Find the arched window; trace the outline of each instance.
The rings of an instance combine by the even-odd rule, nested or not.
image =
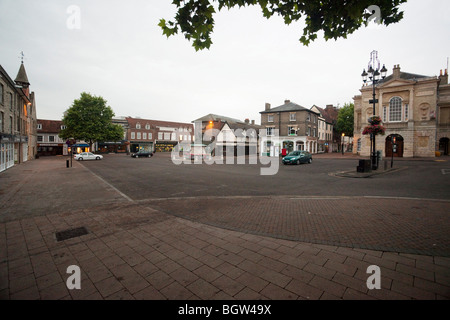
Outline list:
[[[393,97],[390,101],[389,108],[389,121],[392,122],[401,121],[402,117],[402,102],[401,98],[397,97]]]
[[[150,129],[150,125],[148,124],[147,123],[145,127],[148,131]]]
[[[141,124],[139,123],[136,124],[136,129],[141,129]]]

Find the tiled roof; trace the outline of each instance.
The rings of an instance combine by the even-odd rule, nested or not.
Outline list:
[[[41,124],[42,128],[37,130],[37,133],[58,133],[61,131],[61,127],[63,124],[63,122],[59,120],[49,120],[37,119],[37,123],[38,125]]]
[[[266,113],[279,112],[283,112],[302,111],[306,111],[315,113],[317,113],[313,111],[302,106],[292,102],[288,102],[280,106],[263,111],[260,112],[261,114]]]
[[[215,121],[221,120],[222,122],[235,123],[246,123],[238,119],[228,117],[215,114],[209,114],[207,115],[202,117],[191,122],[202,121],[200,122]]]

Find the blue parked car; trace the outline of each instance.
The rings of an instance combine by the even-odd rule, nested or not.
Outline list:
[[[307,163],[311,164],[312,162],[312,154],[306,151],[293,151],[288,154],[282,159],[282,163],[286,165],[289,164],[296,164]]]

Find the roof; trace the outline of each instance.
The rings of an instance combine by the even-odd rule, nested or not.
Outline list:
[[[156,127],[175,127],[173,128],[185,127],[193,129],[193,125],[190,123],[175,122],[156,120],[137,118],[125,117],[128,122],[130,128],[135,129],[137,123],[141,123],[141,129],[145,129],[145,125],[149,123],[152,128],[150,129],[154,129]]]
[[[58,133],[61,131],[61,127],[63,124],[64,123],[60,120],[49,120],[37,119],[37,124],[41,124],[42,125],[42,129],[38,129],[37,132],[38,133]]]
[[[19,71],[15,80],[16,83],[25,84],[29,85],[30,84],[28,80],[28,79],[23,62],[22,62],[20,66]]]
[[[400,71],[398,80],[399,79],[406,80],[417,80],[421,79],[432,78],[431,76],[428,76],[417,74],[405,72]],[[390,81],[394,79],[394,74],[391,74],[385,78],[378,81],[377,85],[385,83]]]
[[[238,119],[228,117],[215,114],[209,114],[207,115],[206,115],[191,122],[193,123],[199,121],[203,122],[212,121],[218,121],[230,123],[244,123],[244,124],[246,123]]]
[[[321,115],[325,120],[328,123],[332,124],[334,119],[333,120],[333,115],[330,114],[327,110],[322,108],[315,105],[312,107],[316,107],[319,111]],[[337,116],[337,113],[334,114]]]
[[[306,111],[311,112],[317,114],[316,112],[306,108],[302,106],[295,103],[289,101],[289,102],[286,103],[280,106],[263,111],[259,112],[262,114],[264,113],[283,112],[304,111]]]

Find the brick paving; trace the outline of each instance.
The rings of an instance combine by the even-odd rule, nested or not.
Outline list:
[[[20,214],[13,219],[14,210],[5,204],[10,200],[19,206],[22,188],[0,190],[0,206],[10,216],[0,224],[0,299],[54,300],[63,299],[86,300],[221,300],[225,299],[254,300],[337,300],[400,300],[450,300],[450,251],[448,209],[447,201],[404,200],[360,198],[356,207],[354,199],[334,198],[281,197],[184,199],[128,201],[111,188],[100,185],[89,187],[93,199],[107,199],[107,206],[99,200],[90,200],[89,205],[67,206],[45,213],[41,202],[37,215]],[[52,166],[43,161],[21,165],[0,174],[2,181],[13,181],[11,174],[32,168],[34,179],[42,179],[38,166]],[[81,290],[69,290],[65,283],[69,276],[66,268],[75,264],[81,268]],[[381,289],[368,289],[366,282],[369,276],[366,269],[371,265],[378,265],[381,271]],[[56,241],[55,232],[84,226],[89,234],[62,241]],[[90,172],[78,171],[80,175],[70,177],[71,184],[60,186],[59,194],[70,194],[70,188],[79,186]],[[377,208],[374,212],[358,210],[358,206],[369,205]],[[59,170],[53,170],[51,179],[56,179]],[[51,197],[40,202],[52,201]]]

